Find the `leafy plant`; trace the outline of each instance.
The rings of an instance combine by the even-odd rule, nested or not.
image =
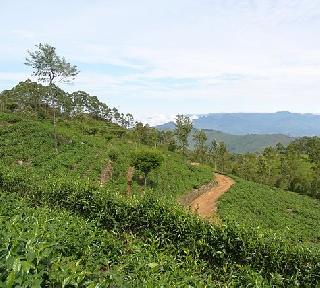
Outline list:
[[[136,152],[133,157],[132,164],[133,166],[144,174],[144,184],[146,187],[147,183],[147,177],[150,172],[160,166],[164,159],[160,152],[153,150],[141,150],[137,152]]]

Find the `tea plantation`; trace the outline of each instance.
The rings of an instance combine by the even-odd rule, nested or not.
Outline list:
[[[296,195],[290,201],[283,198],[281,193],[266,187],[237,179],[237,185],[223,198],[219,210],[227,225],[215,226],[193,215],[177,204],[175,200],[178,196],[212,180],[212,170],[206,166],[193,166],[183,155],[160,148],[152,148],[163,156],[164,160],[161,166],[149,174],[147,187],[143,187],[136,175],[133,182],[133,198],[126,195],[127,173],[134,151],[145,146],[132,140],[130,132],[114,124],[86,117],[79,119],[63,119],[58,122],[58,154],[53,150],[52,127],[50,120],[13,113],[0,113],[0,285],[4,287],[276,287],[316,287],[320,281],[320,251],[315,244],[319,238],[318,230],[312,231],[311,226],[319,223],[318,214],[313,211],[319,207],[318,202],[301,197],[301,205]],[[100,172],[111,160],[112,166],[112,176],[106,184],[100,186]],[[290,216],[282,218],[284,204],[289,215],[304,214],[303,218]],[[287,237],[288,233],[277,233],[286,227],[292,230],[293,237]],[[266,204],[269,199],[274,206],[280,205],[274,212],[268,211],[272,205]],[[273,214],[277,221],[271,221],[267,216]],[[298,233],[299,227],[305,227],[304,232]],[[261,197],[253,197],[254,192]],[[241,208],[246,215],[241,216]]]
[[[258,227],[262,230],[268,230],[281,236],[293,244],[298,244],[313,247],[320,247],[320,201],[305,195],[287,191],[248,181],[235,177],[237,184],[224,194],[219,203],[219,214],[226,223],[238,223],[247,229],[250,229]]]

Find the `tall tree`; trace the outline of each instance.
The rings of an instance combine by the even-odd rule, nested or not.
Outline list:
[[[44,44],[40,43],[39,45],[36,45],[37,50],[33,51],[28,51],[28,56],[26,60],[25,64],[33,69],[32,75],[38,78],[38,81],[48,84],[49,89],[50,88],[53,107],[53,115],[54,135],[55,149],[58,153],[57,131],[56,110],[57,96],[53,89],[56,82],[68,82],[74,79],[79,72],[76,66],[71,64],[65,60],[65,58],[57,55],[56,48],[48,44]]]
[[[208,148],[209,160],[208,158],[209,164],[212,164],[216,172],[217,168],[217,150],[218,144],[216,140],[215,139],[211,141]]]
[[[218,146],[217,149],[218,165],[222,172],[225,172],[225,170],[228,158],[228,152],[226,146],[222,141]]]
[[[175,133],[177,137],[178,144],[178,148],[185,154],[188,146],[188,138],[191,132],[193,127],[192,121],[189,116],[183,115],[177,115],[175,120]]]
[[[203,163],[205,160],[207,149],[206,145],[207,137],[206,133],[202,130],[197,130],[193,135],[193,139],[195,143],[195,154],[196,160]]]
[[[147,145],[147,138],[148,131],[147,133],[148,128],[147,124],[145,125],[141,122],[137,122],[134,128],[133,129],[133,133],[135,140],[138,144],[143,144]]]

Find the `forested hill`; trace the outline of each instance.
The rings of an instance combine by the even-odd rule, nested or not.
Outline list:
[[[295,138],[280,134],[260,134],[234,135],[213,130],[205,129],[204,131],[207,136],[207,144],[214,140],[218,142],[224,142],[228,150],[233,153],[242,153],[262,151],[265,148],[269,146],[274,146],[279,143],[280,143],[286,146],[294,140]]]
[[[209,129],[218,130],[227,133],[240,135],[251,134],[281,134],[298,137],[301,136],[316,136],[320,135],[320,115],[307,113],[306,114],[292,113],[285,111],[272,113],[214,113],[198,115],[198,119],[194,119],[193,124],[195,128],[204,129]],[[172,126],[172,123],[167,123],[158,127],[167,128]]]
[[[203,129],[207,136],[207,144],[214,140],[225,143],[227,148],[229,152],[236,153],[258,152],[269,146],[274,146],[279,143],[285,146],[292,142],[295,138],[281,134],[258,134],[236,135],[230,134],[215,130],[207,129]],[[171,122],[166,124],[158,126],[157,128],[164,131],[173,130],[175,126],[173,122]],[[194,145],[193,136],[189,136],[191,149]]]

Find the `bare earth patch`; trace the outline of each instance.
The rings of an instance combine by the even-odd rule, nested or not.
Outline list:
[[[215,174],[215,178],[217,185],[207,192],[201,195],[192,201],[189,205],[192,211],[196,213],[200,216],[204,218],[210,218],[216,214],[217,206],[217,202],[220,197],[231,188],[231,186],[235,183],[233,179],[224,175],[219,174]]]

